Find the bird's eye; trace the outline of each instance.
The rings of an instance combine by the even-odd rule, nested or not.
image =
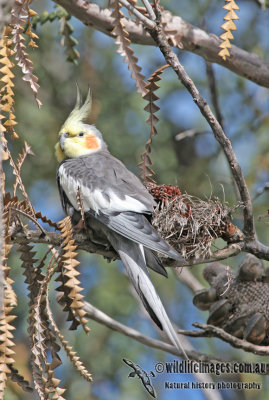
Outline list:
[[[84,136],[84,132],[80,132],[78,135],[79,137],[83,137]]]

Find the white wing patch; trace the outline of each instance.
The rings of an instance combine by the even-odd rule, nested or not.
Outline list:
[[[118,197],[116,193],[112,191],[112,189],[106,191],[106,195],[104,196],[100,189],[96,189],[92,191],[87,187],[83,186],[79,181],[68,175],[67,176],[63,163],[58,171],[61,185],[69,200],[73,207],[77,210],[79,210],[77,203],[77,198],[78,188],[80,188],[85,213],[91,209],[98,213],[99,211],[106,212],[118,212],[131,211],[135,212],[142,213],[150,211],[147,206],[138,200],[134,198],[127,195],[122,199]]]
[[[109,189],[108,193],[109,199],[110,197],[110,202],[109,211],[117,211],[121,212],[126,211],[131,211],[139,213],[142,213],[150,211],[143,203],[136,199],[127,195],[122,199],[118,197],[116,193]]]

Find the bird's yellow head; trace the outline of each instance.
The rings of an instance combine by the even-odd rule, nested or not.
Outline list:
[[[75,107],[72,111],[63,125],[59,133],[59,140],[55,147],[56,156],[59,162],[67,158],[73,158],[94,153],[98,151],[106,149],[106,145],[102,137],[101,133],[97,130],[95,126],[82,123],[89,116],[91,109],[91,94],[89,89],[86,99],[83,105],[81,105],[81,94],[77,86],[77,99]]]

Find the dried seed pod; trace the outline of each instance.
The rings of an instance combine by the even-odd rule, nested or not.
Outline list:
[[[264,272],[263,281],[265,283],[269,283],[269,268],[267,268],[269,267],[265,268]]]
[[[250,254],[248,254],[244,259],[242,263],[240,264],[239,277],[242,281],[260,281],[264,275],[265,271],[263,262],[254,256]]]
[[[211,285],[213,284],[215,280],[219,275],[221,273],[225,272],[226,268],[224,264],[218,262],[214,262],[212,263],[206,264],[206,265],[203,270],[203,276],[206,281]]]
[[[198,308],[201,310],[208,310],[217,299],[217,296],[216,291],[214,288],[211,288],[207,289],[203,289],[196,293],[193,299],[193,304]]]
[[[227,324],[226,325],[225,330],[232,335],[238,338],[243,338],[246,325],[247,325],[249,319],[249,315],[244,315],[234,319]]]
[[[264,339],[266,335],[266,321],[263,315],[259,313],[257,313],[252,316],[248,322],[248,323],[244,332],[244,339],[256,344],[260,344]]]
[[[231,307],[231,305],[227,299],[223,299],[214,304],[213,305],[210,309],[210,314],[208,319],[207,322],[209,324],[215,325],[219,325],[227,316]]]
[[[216,295],[210,308],[208,323],[218,326],[234,336],[256,344],[269,345],[269,313],[269,267],[264,267],[263,261],[248,253],[245,257],[241,264],[237,275],[223,264],[218,263],[214,263],[206,265],[203,272],[204,278],[210,283],[211,288],[197,293],[194,297],[193,303],[199,308],[205,310],[208,308],[209,290],[214,289]]]

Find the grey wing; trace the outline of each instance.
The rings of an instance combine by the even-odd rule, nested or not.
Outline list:
[[[178,261],[183,264],[186,261],[177,252],[162,239],[143,214],[136,213],[132,212],[126,212],[116,213],[108,215],[101,212],[97,214],[92,211],[91,212],[95,217],[95,218],[114,231],[121,235],[154,251],[158,252]]]
[[[168,276],[166,269],[164,267],[155,252],[145,247],[144,250],[144,251],[146,262],[147,267],[151,268],[151,269],[167,278]]]
[[[67,215],[72,216],[74,212],[74,208],[70,202],[63,189],[61,185],[60,184],[60,180],[59,173],[57,170],[56,180],[62,206],[63,209]]]
[[[137,176],[127,169],[125,165],[121,161],[114,157],[108,152],[103,152],[101,162],[102,163],[101,168],[105,173],[107,181],[107,187],[111,187],[114,192],[120,197],[129,196],[136,199],[142,203],[147,207],[149,212],[153,212],[153,208],[156,204],[153,198]]]
[[[72,191],[74,199],[68,198],[69,202],[65,201],[67,196],[59,183],[59,188],[64,208],[69,215],[70,209],[70,202],[75,209],[76,203],[75,194],[78,184],[81,184],[82,193],[85,202],[87,200],[87,189],[89,189],[89,195],[97,190],[105,196],[111,204],[110,210],[100,210],[96,213],[90,206],[84,209],[106,226],[118,233],[154,251],[159,252],[183,263],[184,259],[161,238],[151,225],[143,214],[152,215],[154,200],[139,180],[119,161],[106,152],[101,154],[89,156],[84,156],[64,161],[64,170],[67,177],[69,198]],[[138,212],[134,209],[130,209],[132,198],[137,200],[138,207],[142,206],[142,213]],[[111,190],[116,194],[116,198],[112,201],[110,197]],[[124,210],[113,211],[121,208],[120,204],[129,211],[121,212]],[[72,180],[74,181],[73,187],[69,185]],[[83,194],[84,187],[85,189],[85,197]],[[129,198],[125,198],[126,194]]]
[[[65,160],[59,167],[60,182],[74,208],[76,208],[76,195],[77,187],[80,187],[85,210],[93,209],[99,211],[115,212],[130,211],[145,213],[152,213],[153,209],[156,204],[154,200],[140,180],[119,161],[108,153],[103,151],[89,156],[83,156],[72,159]]]

